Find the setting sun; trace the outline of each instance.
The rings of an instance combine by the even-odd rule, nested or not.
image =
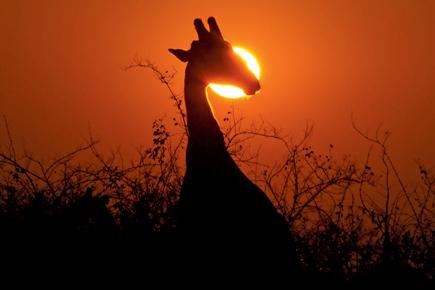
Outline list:
[[[216,84],[209,84],[210,87],[214,92],[223,97],[233,99],[242,98],[247,96],[244,91],[240,88],[235,86],[230,85]],[[239,55],[246,63],[249,69],[253,72],[257,79],[261,78],[260,77],[260,67],[258,62],[254,56],[251,53],[244,49],[239,47],[233,47],[235,53]]]

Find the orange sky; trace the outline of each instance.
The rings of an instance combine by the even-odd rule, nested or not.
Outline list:
[[[177,91],[182,92],[184,65],[167,52],[168,47],[187,48],[196,35],[191,22],[196,17],[216,16],[227,41],[248,48],[258,57],[262,67],[262,93],[247,101],[238,101],[234,104],[250,120],[265,119],[290,134],[300,135],[307,121],[314,124],[313,144],[320,149],[333,142],[339,153],[364,154],[368,145],[352,130],[351,121],[352,114],[362,129],[373,132],[379,124],[392,131],[391,150],[394,159],[404,168],[415,165],[415,160],[420,159],[435,166],[435,1],[167,1],[161,1],[3,1],[0,16],[0,113],[8,118],[14,136],[20,145],[25,139],[26,149],[44,156],[65,152],[81,144],[88,135],[89,129],[108,147],[120,146],[126,151],[150,142],[152,121],[165,115],[171,117],[174,111],[166,90],[146,71],[122,71],[122,67],[129,64],[135,56],[151,60],[162,68],[175,68],[179,73],[173,85]],[[228,110],[232,102],[214,97],[211,101],[218,117]],[[0,140],[4,143],[5,137],[1,130]]]

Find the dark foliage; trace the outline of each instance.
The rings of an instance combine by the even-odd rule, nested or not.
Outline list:
[[[151,65],[138,62],[135,66],[151,68],[162,83],[169,88],[178,113],[170,126],[163,119],[153,122],[154,139],[151,147],[138,150],[138,158],[126,167],[118,153],[104,155],[98,151],[96,142],[91,139],[87,145],[49,162],[42,162],[27,153],[17,153],[5,119],[8,142],[0,147],[0,226],[1,266],[13,273],[40,271],[59,273],[64,276],[93,275],[96,269],[105,271],[105,276],[125,274],[139,280],[145,285],[158,276],[168,279],[182,273],[183,266],[177,258],[177,229],[176,206],[184,172],[182,157],[185,140],[185,118],[180,97],[173,93],[170,84],[173,74],[163,73]],[[369,136],[356,129],[364,139],[373,145],[362,165],[347,157],[338,161],[334,156],[333,145],[322,155],[309,146],[310,127],[300,142],[290,142],[272,127],[264,123],[244,127],[242,116],[238,118],[232,110],[223,121],[223,130],[229,151],[241,167],[269,196],[279,210],[286,218],[293,232],[302,273],[289,273],[289,288],[296,282],[311,286],[327,284],[342,288],[393,287],[413,289],[433,288],[435,252],[434,188],[435,178],[429,168],[419,165],[421,179],[412,186],[402,181],[387,151],[388,134]],[[281,144],[284,154],[280,163],[264,165],[251,142],[257,137]],[[180,133],[169,133],[167,126]],[[77,160],[86,155],[87,162]]]

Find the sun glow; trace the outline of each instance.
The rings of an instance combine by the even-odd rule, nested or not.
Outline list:
[[[214,92],[223,97],[233,99],[248,97],[242,89],[238,87],[230,85],[216,84],[209,84],[210,87]],[[259,64],[256,59],[251,53],[244,49],[239,47],[234,47],[233,49],[235,53],[239,55],[246,63],[247,67],[253,72],[257,79],[261,78],[260,77],[260,68]]]

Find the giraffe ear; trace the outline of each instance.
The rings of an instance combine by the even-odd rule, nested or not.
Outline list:
[[[184,62],[188,62],[189,60],[189,51],[187,51],[180,49],[168,49],[169,51],[170,52],[176,56],[180,61]]]

